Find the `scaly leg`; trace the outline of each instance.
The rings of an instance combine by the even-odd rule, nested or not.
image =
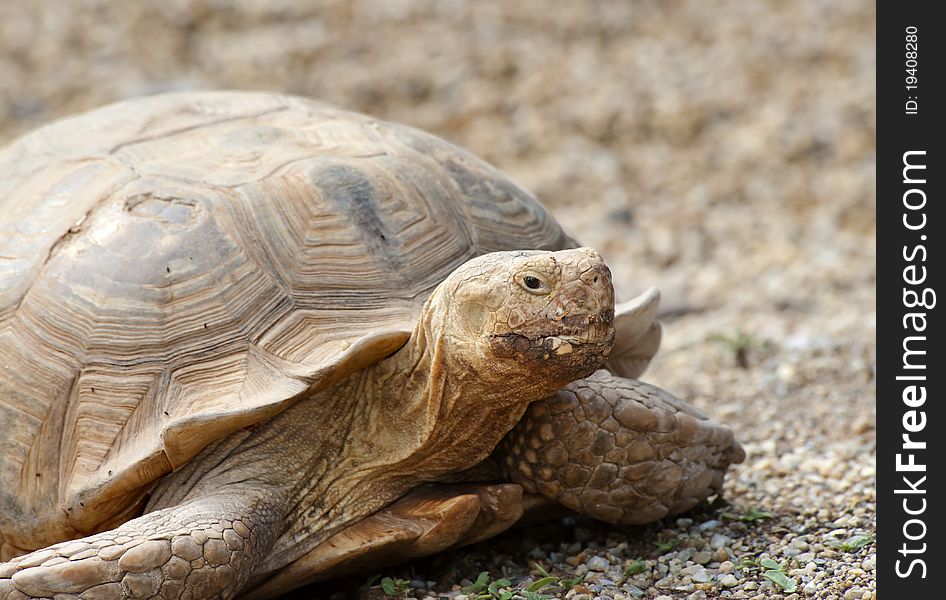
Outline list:
[[[520,484],[529,492],[541,494],[585,515],[613,523],[642,524],[691,509],[708,496],[719,491],[726,470],[730,464],[741,462],[746,455],[729,429],[711,421],[699,410],[654,386],[599,370],[588,378],[574,382],[558,393],[531,405],[519,424],[503,439],[493,456],[510,480]]]
[[[303,584],[400,563],[416,557],[427,556],[446,549],[479,541],[496,535],[518,521],[525,509],[520,485],[506,484],[436,484],[414,490],[396,502],[342,530],[290,565],[241,595],[246,600],[260,600],[276,597]]]
[[[127,598],[161,598],[165,600],[192,598],[232,598],[252,573],[254,566],[275,540],[280,516],[270,505],[238,494],[203,498],[151,513],[130,521],[115,529],[81,539],[60,543],[0,564],[0,600],[18,600],[70,596],[91,600]]]

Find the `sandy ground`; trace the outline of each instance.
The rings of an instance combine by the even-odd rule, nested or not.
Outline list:
[[[182,88],[243,88],[277,90],[313,96],[438,133],[489,160],[535,191],[575,236],[605,253],[624,297],[655,284],[665,293],[665,346],[647,377],[733,426],[749,457],[730,474],[723,501],[687,517],[640,528],[612,528],[581,521],[509,534],[496,541],[381,574],[413,583],[414,595],[455,596],[483,570],[522,589],[539,576],[535,563],[564,578],[585,577],[567,597],[772,598],[871,598],[875,587],[874,238],[874,15],[872,2],[716,2],[366,1],[264,1],[20,2],[0,0],[0,142],[56,117],[125,97]],[[308,589],[304,595],[384,593],[350,581]],[[761,559],[775,560],[785,577],[765,576]],[[543,591],[565,596],[562,586]]]

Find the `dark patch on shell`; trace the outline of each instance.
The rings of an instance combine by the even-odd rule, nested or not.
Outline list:
[[[335,204],[339,211],[350,216],[352,224],[362,233],[360,237],[370,249],[375,260],[384,263],[388,269],[396,273],[404,267],[403,261],[395,246],[395,235],[388,229],[385,219],[379,212],[376,190],[370,178],[362,171],[350,165],[337,164],[315,170],[312,174],[313,182],[322,192],[325,198]]]

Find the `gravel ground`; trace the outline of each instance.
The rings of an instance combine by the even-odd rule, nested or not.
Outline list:
[[[732,427],[748,451],[748,460],[731,471],[723,498],[685,517],[638,528],[614,528],[579,519],[521,529],[492,541],[384,572],[389,593],[457,597],[486,570],[491,582],[506,576],[510,589],[523,590],[549,573],[558,582],[539,591],[571,598],[875,598],[874,165],[874,10],[871,2],[637,2],[333,1],[315,3],[286,0],[110,2],[83,0],[66,3],[2,1],[0,15],[0,142],[50,119],[123,97],[181,88],[245,88],[279,90],[313,96],[438,133],[491,161],[535,191],[575,236],[606,254],[623,297],[655,284],[664,290],[665,345],[646,379],[684,397]],[[370,589],[361,579],[314,586],[296,597],[385,594],[378,578]]]

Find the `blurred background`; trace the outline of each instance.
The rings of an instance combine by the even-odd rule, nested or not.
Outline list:
[[[0,0],[0,144],[55,118],[127,97],[180,89],[236,88],[270,90],[310,96],[431,131],[487,159],[535,192],[573,236],[605,253],[624,298],[655,284],[664,291],[664,348],[646,378],[685,398],[732,426],[750,454],[727,483],[726,498],[734,515],[754,509],[773,515],[744,523],[709,513],[729,542],[723,546],[738,578],[733,586],[722,585],[721,555],[708,562],[709,583],[678,576],[711,536],[672,519],[653,527],[611,531],[587,523],[579,540],[520,542],[583,560],[562,563],[563,573],[580,571],[591,556],[604,556],[610,567],[585,577],[592,595],[714,597],[775,597],[786,590],[739,564],[742,558],[784,560],[801,593],[811,597],[870,598],[873,592],[874,468],[875,55],[873,2],[858,1],[755,2],[467,0],[302,1],[294,0],[29,1]],[[451,575],[457,581],[497,565],[479,560],[474,547],[469,572]],[[653,550],[668,535],[690,540],[669,553]],[[831,544],[853,535],[872,540],[848,551]],[[645,571],[621,578],[627,560],[644,559]],[[528,572],[530,560],[511,549],[508,559]],[[460,585],[428,573],[444,594]]]

